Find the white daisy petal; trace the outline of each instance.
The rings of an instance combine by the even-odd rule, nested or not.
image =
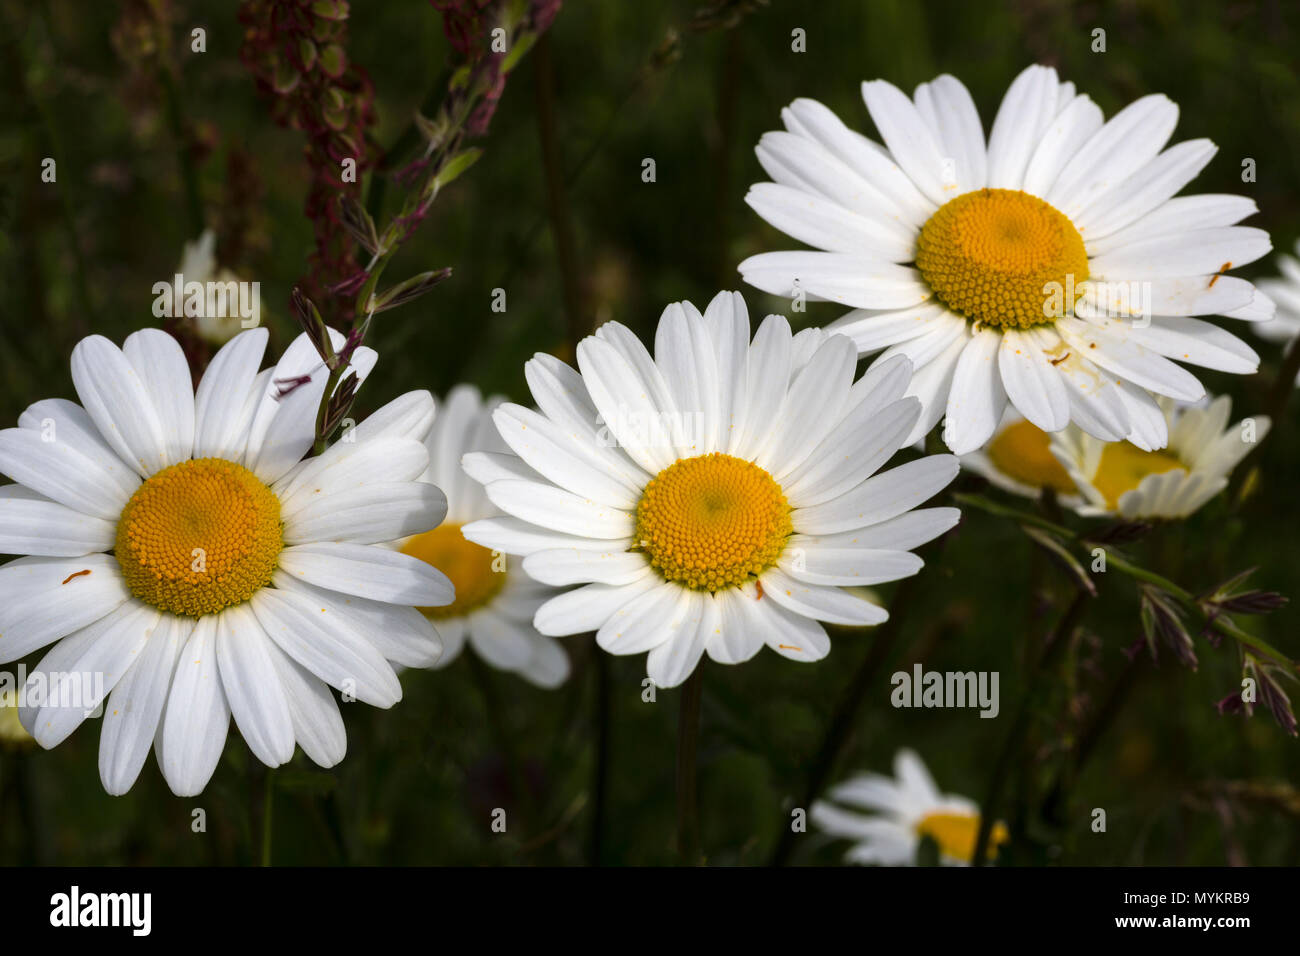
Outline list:
[[[562,586],[583,583],[596,583],[614,585],[630,584],[642,577],[647,567],[644,555],[628,551],[608,552],[574,549],[555,549],[534,552],[523,559],[523,568],[534,579],[547,585]]]
[[[655,346],[655,361],[663,374],[681,418],[674,426],[673,442],[679,457],[689,457],[715,451],[720,411],[717,390],[717,364],[711,337],[701,315],[688,303],[671,303],[664,311],[657,327]],[[635,507],[637,495],[633,493],[624,497],[626,507]],[[572,482],[559,482],[573,487]]]
[[[479,520],[463,526],[461,531],[467,539],[489,549],[512,554],[526,555],[541,550],[557,548],[575,548],[585,550],[607,551],[616,548],[627,548],[631,543],[631,536],[619,539],[584,538],[549,530],[512,516],[497,516]]]
[[[1198,401],[1204,394],[1204,388],[1193,375],[1140,343],[1132,328],[1125,323],[1112,320],[1097,320],[1105,324],[1091,324],[1075,318],[1065,317],[1057,321],[1056,329],[1066,343],[1100,367],[1109,370],[1143,388],[1184,401]]]
[[[694,592],[662,580],[658,585],[632,599],[614,611],[597,631],[597,644],[611,654],[628,655],[648,651],[666,642],[680,639],[691,640],[697,625],[697,616],[692,616]],[[539,624],[539,630],[546,632]]]
[[[684,682],[696,668],[710,639],[720,633],[721,613],[718,601],[710,594],[683,590],[683,595],[687,597],[685,611],[679,604],[678,612],[684,619],[679,632],[651,649],[647,659],[647,675],[658,688],[674,688]]]
[[[763,219],[774,227],[809,246],[829,252],[855,255],[892,262],[901,262],[909,258],[912,250],[907,238],[878,220],[848,210],[838,203],[815,194],[776,183],[759,183],[752,186],[743,200]]]
[[[428,618],[414,607],[375,601],[314,586],[277,568],[271,580],[276,588],[303,594],[319,606],[328,608],[350,619],[354,623],[356,631],[364,635],[386,659],[402,667],[427,668],[437,663],[442,653],[442,641],[439,632]]]
[[[1058,81],[1055,70],[1040,66],[1029,66],[1013,81],[1003,99],[990,131],[988,147],[988,185],[993,188],[1022,189],[1026,169],[1047,128],[1055,117]]]
[[[135,782],[153,745],[167,700],[178,655],[194,629],[194,620],[164,614],[134,661],[112,691],[105,708],[100,741],[99,764],[101,779],[107,792],[114,795],[125,794]]]
[[[1162,94],[1152,94],[1134,101],[1110,119],[1064,167],[1060,175],[1042,198],[1072,219],[1105,192],[1122,182],[1156,156],[1168,140],[1177,122],[1179,108]]]
[[[983,446],[992,435],[1006,405],[1007,397],[998,372],[998,352],[1003,336],[996,330],[983,328],[973,334],[969,343],[962,352],[954,371],[945,414],[944,441],[955,454],[965,454]]]
[[[887,153],[862,135],[847,128],[829,108],[817,101],[805,98],[796,100],[782,112],[782,120],[788,128],[818,142],[853,169],[883,197],[882,207],[893,217],[909,225],[920,226],[933,211],[933,203],[921,194],[915,185]]]
[[[37,701],[20,711],[20,719],[39,744],[48,749],[60,744],[95,711],[131,667],[157,627],[160,617],[157,611],[132,601],[69,636],[51,648],[28,678],[26,689],[29,698],[36,697]]]
[[[224,749],[231,714],[221,679],[217,657],[217,617],[211,615],[199,619],[178,657],[164,716],[158,751],[159,764],[170,788],[177,796],[194,796],[202,791],[211,777]]]
[[[64,636],[94,623],[127,602],[130,597],[114,557],[102,554],[91,554],[77,557],[21,557],[0,567],[0,664],[14,661]]]
[[[217,457],[235,461],[242,458],[247,440],[247,433],[256,405],[255,384],[269,334],[265,328],[256,328],[240,333],[218,351],[210,363],[195,393],[195,426],[194,457]]]
[[[754,657],[764,646],[764,627],[767,618],[759,612],[757,588],[752,582],[741,587],[720,591],[715,597],[720,606],[721,618],[718,630],[707,637],[705,648],[710,658],[724,664],[742,663]]]
[[[626,607],[634,600],[661,584],[662,580],[647,568],[643,576],[633,583],[619,586],[592,584],[562,593],[551,599],[539,608],[534,619],[534,625],[541,634],[549,636],[565,636],[598,630],[618,612]]]
[[[1080,231],[1091,239],[1104,238],[1135,222],[1164,203],[1196,177],[1217,152],[1217,147],[1207,138],[1182,142],[1166,150],[1119,184],[1096,199],[1073,220]]]
[[[954,160],[954,195],[985,187],[987,183],[987,156],[983,131],[979,115],[969,91],[959,80],[945,73],[930,83],[923,83],[917,87],[914,97],[918,110],[926,120],[945,154]]]
[[[942,204],[948,197],[943,181],[944,155],[928,125],[911,101],[898,88],[883,80],[862,83],[862,94],[867,107],[891,154],[922,194],[935,204]]]
[[[1111,249],[1089,262],[1090,275],[1094,278],[1121,280],[1172,278],[1186,276],[1210,275],[1250,263],[1266,255],[1272,248],[1267,232],[1251,227],[1230,226],[1190,230],[1179,234],[1142,239]]]
[[[442,606],[453,601],[453,589],[445,575],[419,559],[394,551],[343,542],[315,542],[287,547],[280,553],[279,566],[283,571],[308,583],[330,590],[378,601],[428,607]]]
[[[533,654],[533,644],[524,628],[496,613],[490,608],[484,608],[470,614],[467,621],[469,643],[479,655],[492,666],[502,670],[516,671],[528,664]]]
[[[387,709],[400,700],[402,695],[401,685],[391,667],[375,647],[359,633],[352,618],[335,608],[313,601],[305,594],[268,587],[256,593],[251,600],[252,611],[265,634],[290,657],[327,684],[373,706]]]
[[[1133,327],[1131,334],[1134,340],[1157,353],[1176,360],[1223,371],[1241,374],[1252,374],[1259,370],[1259,355],[1243,341],[1225,330],[1208,322],[1188,317],[1168,318],[1155,315],[1146,327]]]
[[[337,703],[327,684],[291,658],[273,642],[268,641],[266,647],[287,700],[294,738],[305,754],[318,765],[327,768],[337,765],[346,754],[346,729]]]
[[[906,551],[928,542],[954,527],[960,519],[960,510],[949,507],[937,507],[910,511],[872,525],[833,534],[808,537],[796,535],[790,539],[789,547],[798,547],[804,541],[828,548],[858,548]]]
[[[279,766],[292,758],[295,742],[287,698],[269,650],[268,636],[248,606],[238,605],[226,609],[219,615],[216,648],[219,671],[235,722],[253,754],[267,766]]]
[[[171,335],[156,329],[144,329],[125,338],[122,351],[140,378],[161,424],[166,465],[173,465],[190,458],[194,447],[195,425],[195,409],[194,392],[189,364],[180,345]]]
[[[998,357],[998,368],[1003,386],[1010,401],[1026,418],[1042,430],[1052,432],[1060,430],[1068,423],[1070,406],[1065,383],[1048,356],[1039,346],[1034,338],[1018,330],[1008,329],[1002,334]]]
[[[0,553],[31,556],[71,557],[109,550],[114,546],[116,525],[106,519],[91,516],[50,500],[23,486],[15,484],[0,487]]]
[[[1032,195],[1043,196],[1049,191],[1066,165],[1105,124],[1102,110],[1085,94],[1075,98],[1053,118],[1034,149],[1025,171],[1020,188]]]
[[[601,504],[548,484],[515,480],[504,480],[492,483],[487,489],[488,498],[499,508],[508,514],[562,533],[591,537],[614,539],[631,536],[634,523],[631,514],[615,507]]]
[[[139,478],[120,467],[115,473],[108,471],[80,451],[70,442],[46,440],[39,431],[27,428],[13,428],[0,431],[0,472],[32,490],[77,512],[107,520],[116,520],[139,483]]]
[[[1126,227],[1103,237],[1086,237],[1087,252],[1091,256],[1100,256],[1114,249],[1136,242],[1160,236],[1175,236],[1186,231],[1234,225],[1258,211],[1255,201],[1241,196],[1214,194],[1174,197]]]
[[[73,351],[71,361],[73,382],[83,405],[107,444],[127,463],[141,475],[147,477],[169,464],[167,442],[162,422],[141,376],[118,347],[102,336],[94,335],[81,340]]]
[[[794,579],[805,583],[844,587],[863,586],[896,580],[916,574],[925,563],[917,556],[907,551],[828,547],[811,539],[805,539],[803,543],[789,545],[777,565]]]
[[[604,424],[631,458],[653,474],[674,461],[673,445],[662,438],[664,426],[676,413],[658,368],[638,369],[610,342],[590,336],[578,345],[578,361],[594,402],[600,413]]]
[[[774,601],[793,613],[825,622],[851,626],[879,625],[889,617],[885,610],[840,588],[800,582],[778,569],[770,568],[760,578],[763,597]]]
[[[589,450],[592,446],[568,435],[543,415],[517,405],[503,404],[493,412],[492,418],[501,436],[514,452],[538,474],[555,483],[601,503],[625,510],[634,508],[638,497],[637,489],[618,477],[609,475],[601,456]]]
[[[389,541],[430,530],[441,523],[447,512],[447,501],[441,490],[425,482],[382,482],[318,497],[284,519],[283,541],[288,546],[324,541],[336,541],[370,544]]]
[[[956,455],[934,455],[904,464],[871,477],[849,492],[826,503],[793,511],[791,516],[795,532],[814,535],[827,534],[873,525],[895,517],[917,506],[948,485],[957,474],[960,466]]]

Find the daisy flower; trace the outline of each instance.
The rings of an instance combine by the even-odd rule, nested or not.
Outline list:
[[[206,287],[207,282],[215,282],[225,284],[242,282],[239,276],[228,268],[218,267],[215,254],[216,234],[210,229],[206,229],[197,240],[185,243],[181,261],[176,269],[185,283],[196,282]],[[221,345],[227,342],[243,329],[243,317],[239,314],[237,298],[226,310],[225,315],[209,315],[206,307],[197,315],[190,317],[199,336],[213,345]]]
[[[254,755],[270,767],[290,761],[297,743],[317,764],[332,766],[347,748],[343,723],[330,687],[374,706],[390,708],[402,695],[392,664],[427,664],[438,652],[437,632],[411,605],[439,605],[453,599],[447,578],[417,559],[374,545],[435,526],[446,509],[440,490],[417,480],[429,463],[423,438],[433,419],[429,393],[410,392],[376,412],[320,456],[306,459],[328,373],[306,335],[294,341],[274,368],[258,371],[268,338],[265,328],[242,332],[218,352],[195,392],[180,345],[157,329],[136,332],[119,348],[101,335],[82,339],[71,356],[72,378],[82,404],[56,398],[37,402],[20,415],[19,427],[0,431],[0,471],[18,483],[0,488],[0,552],[24,555],[0,568],[0,663],[12,662],[53,643],[29,679],[20,720],[44,748],[56,746],[103,702],[99,768],[106,791],[123,794],[136,779],[152,746],[172,792],[190,796],[203,790],[221,756],[231,717]],[[375,352],[359,347],[352,366],[363,379],[376,362]],[[82,692],[67,707],[64,691],[75,678]]]
[[[938,845],[941,862],[950,865],[969,865],[973,857],[980,823],[979,805],[964,797],[941,794],[927,768],[915,752],[903,748],[894,759],[894,778],[874,773],[861,774],[830,790],[830,799],[854,809],[850,810],[819,800],[811,809],[811,821],[832,836],[855,841],[845,858],[850,863],[901,866],[914,865],[922,838],[929,837]],[[1009,837],[1006,827],[998,821],[989,832],[988,856],[991,860]]]
[[[512,455],[485,453],[466,463],[503,515],[466,525],[465,536],[488,548],[525,556],[522,567],[531,577],[553,586],[583,585],[544,603],[533,620],[540,632],[555,636],[595,631],[598,645],[612,654],[648,653],[647,674],[660,687],[678,686],[690,675],[704,653],[724,664],[752,658],[764,644],[791,660],[817,661],[831,650],[822,622],[851,626],[875,625],[887,618],[884,609],[845,590],[910,576],[924,564],[909,550],[949,529],[958,519],[956,508],[913,509],[945,487],[959,470],[953,455],[930,456],[875,474],[902,445],[921,411],[917,399],[904,397],[911,364],[904,358],[881,364],[855,383],[856,352],[850,339],[813,329],[793,335],[785,317],[768,316],[752,340],[745,302],[738,293],[720,293],[702,314],[687,301],[668,306],[658,324],[653,357],[629,329],[612,321],[578,344],[578,371],[540,353],[524,369],[538,411],[504,403],[492,417]]]
[[[1260,337],[1273,342],[1291,343],[1300,333],[1300,260],[1291,255],[1283,253],[1276,258],[1280,275],[1275,278],[1258,281],[1259,289],[1276,302],[1276,312],[1274,321],[1259,324],[1253,328]],[[1300,240],[1295,245],[1295,255],[1300,256]],[[1295,382],[1300,386],[1300,375]]]
[[[861,90],[885,148],[848,128],[822,103],[800,98],[781,113],[787,131],[765,133],[756,150],[772,181],[753,186],[745,199],[769,224],[818,250],[769,253],[750,257],[738,267],[746,282],[777,296],[798,295],[853,307],[833,328],[853,339],[863,354],[908,355],[917,369],[907,394],[919,397],[925,409],[908,441],[916,441],[944,417],[943,439],[957,455],[976,450],[991,438],[1008,403],[1042,431],[1057,432],[1071,421],[1103,441],[1126,439],[1145,449],[1164,447],[1168,434],[1152,393],[1192,402],[1205,394],[1199,380],[1173,360],[1228,372],[1253,374],[1259,366],[1257,353],[1234,335],[1195,316],[1217,314],[1250,321],[1268,319],[1273,305],[1248,282],[1222,273],[1260,258],[1271,248],[1267,232],[1234,225],[1257,210],[1252,200],[1225,194],[1173,198],[1208,162],[1217,148],[1203,138],[1166,148],[1179,111],[1164,95],[1146,95],[1104,122],[1102,110],[1049,67],[1030,66],[1010,86],[986,139],[972,98],[960,81],[946,74],[918,87],[912,99],[884,80],[865,83]]]
[[[540,635],[531,623],[536,610],[557,591],[531,579],[521,569],[518,561],[466,539],[461,530],[467,523],[502,514],[487,498],[481,485],[467,476],[460,463],[465,454],[478,449],[493,455],[510,451],[498,436],[491,415],[500,400],[485,401],[475,387],[462,384],[451,390],[426,439],[431,465],[421,478],[444,490],[448,503],[446,520],[436,528],[396,543],[401,552],[420,558],[445,573],[455,586],[455,600],[446,606],[422,609],[436,625],[445,647],[437,666],[443,667],[457,657],[467,640],[478,655],[498,669],[514,672],[540,687],[553,688],[564,682],[570,671],[568,656],[554,638]]]
[[[1171,436],[1167,448],[1149,452],[1127,442],[1103,443],[1072,426],[1053,436],[1051,448],[1085,499],[1076,509],[1083,515],[1119,515],[1126,519],[1187,517],[1225,489],[1232,470],[1269,432],[1270,418],[1260,415],[1228,426],[1232,402],[1228,396],[1220,396],[1206,406],[1178,407],[1166,398],[1160,402]]]
[[[1027,420],[1013,409],[1008,408],[992,438],[984,448],[960,457],[962,468],[978,473],[995,486],[1011,493],[1037,499],[1045,489],[1051,489],[1062,502],[1072,506],[1079,501],[1075,484],[1050,448],[1052,436]]]

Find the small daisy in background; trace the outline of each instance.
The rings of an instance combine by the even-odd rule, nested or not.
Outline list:
[[[1171,435],[1167,447],[1157,451],[1144,450],[1128,442],[1101,442],[1074,426],[1052,436],[1052,450],[1085,499],[1075,510],[1086,516],[1117,515],[1126,519],[1154,518],[1175,519],[1191,515],[1226,488],[1230,472],[1267,436],[1271,422],[1267,416],[1257,416],[1229,425],[1232,402],[1229,396],[1220,396],[1207,404],[1182,408],[1166,398],[1160,402]]]
[[[980,450],[962,456],[960,460],[963,469],[975,472],[1000,489],[1025,497],[1038,498],[1046,490],[1051,490],[1061,502],[1071,507],[1080,502],[1074,482],[1051,450],[1051,436],[1009,407],[990,442]]]
[[[745,281],[770,294],[835,302],[853,309],[829,329],[851,337],[864,355],[883,351],[878,362],[906,354],[916,369],[906,394],[920,397],[924,410],[907,442],[916,441],[944,418],[943,440],[958,455],[976,451],[992,437],[1008,404],[1043,431],[1057,432],[1071,422],[1105,442],[1125,439],[1146,450],[1165,446],[1168,434],[1155,395],[1194,403],[1206,392],[1196,377],[1172,360],[1241,375],[1258,371],[1258,355],[1234,334],[1193,316],[1218,315],[1253,322],[1269,319],[1274,306],[1246,280],[1222,274],[1263,257],[1272,248],[1266,231],[1235,225],[1258,210],[1251,199],[1228,195],[1173,197],[1209,163],[1217,148],[1204,138],[1166,147],[1178,119],[1178,106],[1159,93],[1140,98],[1106,122],[1099,107],[1049,67],[1031,66],[1013,80],[986,138],[972,98],[960,81],[946,74],[918,87],[913,98],[883,80],[864,83],[861,92],[886,148],[854,132],[817,100],[799,99],[781,112],[786,131],[765,133],[755,151],[772,181],[752,186],[745,200],[769,224],[819,251],[785,251],[753,255],[738,266]]]
[[[1254,331],[1263,339],[1288,345],[1300,335],[1300,261],[1295,257],[1300,255],[1300,240],[1294,246],[1295,256],[1283,252],[1275,259],[1280,274],[1274,278],[1258,280],[1257,284],[1260,290],[1271,298],[1276,304],[1275,320],[1254,325]],[[1300,373],[1295,383],[1300,386]]]
[[[448,502],[447,517],[437,528],[396,543],[398,550],[421,559],[445,573],[455,587],[456,599],[446,606],[420,609],[436,624],[445,646],[438,668],[453,662],[467,641],[476,653],[495,668],[516,673],[540,687],[553,688],[563,683],[570,671],[568,655],[554,638],[540,635],[531,622],[538,608],[558,591],[531,579],[520,567],[520,562],[466,539],[461,530],[468,523],[502,514],[488,499],[481,484],[470,477],[462,467],[462,458],[471,472],[476,463],[484,473],[490,473],[493,456],[509,454],[491,419],[500,399],[484,401],[477,388],[461,384],[450,391],[426,440],[431,461],[422,479],[444,490]]]
[[[20,747],[28,745],[34,745],[35,741],[23,726],[19,717],[18,708],[19,695],[17,690],[0,690],[0,747]]]
[[[981,820],[978,804],[964,797],[942,794],[918,754],[903,748],[894,757],[894,777],[871,773],[856,776],[830,790],[830,801],[817,801],[810,810],[813,823],[831,836],[854,841],[845,858],[849,863],[894,866],[914,866],[922,840],[928,837],[937,845],[941,862],[947,865],[969,865],[973,858]],[[989,830],[988,857],[991,861],[1009,837],[1006,827],[999,821]]]
[[[105,790],[121,795],[133,785],[152,748],[171,791],[184,797],[202,792],[222,755],[231,717],[254,755],[270,767],[288,762],[298,744],[315,763],[332,767],[346,754],[346,732],[331,686],[351,699],[388,709],[403,696],[393,665],[428,666],[441,648],[435,628],[411,605],[442,605],[453,599],[450,581],[425,563],[376,545],[436,526],[447,508],[442,491],[418,479],[429,465],[423,438],[433,420],[432,396],[412,391],[384,406],[319,456],[308,458],[329,371],[306,335],[298,336],[274,367],[258,372],[269,335],[261,328],[240,333],[216,354],[195,391],[182,349],[170,335],[154,329],[132,333],[120,349],[102,335],[82,339],[71,355],[72,378],[82,404],[60,399],[39,400],[19,416],[19,427],[0,431],[0,471],[18,483],[0,488],[0,553],[25,555],[0,567],[0,663],[12,662],[53,643],[28,680],[21,722],[45,749],[61,743],[103,703],[99,767]],[[351,366],[362,380],[376,364],[374,350],[357,348]],[[64,684],[78,679],[81,699],[68,701]]]
[[[888,617],[882,608],[846,590],[911,576],[924,565],[910,550],[949,530],[960,517],[955,508],[914,509],[947,486],[959,471],[951,455],[923,457],[877,474],[902,446],[920,414],[920,402],[904,396],[912,368],[906,357],[883,363],[855,382],[856,351],[850,339],[812,329],[795,335],[784,316],[768,316],[753,337],[743,297],[724,291],[701,313],[687,301],[668,306],[658,323],[653,356],[627,327],[611,321],[577,345],[578,372],[550,355],[538,354],[524,368],[538,411],[503,403],[492,417],[511,454],[474,455],[469,468],[504,515],[467,524],[464,535],[487,548],[524,556],[523,570],[552,587],[581,586],[548,600],[534,616],[538,631],[556,636],[595,631],[598,645],[614,655],[648,653],[647,674],[660,687],[676,687],[689,677],[704,654],[730,665],[750,659],[764,646],[795,661],[818,661],[831,651],[823,622],[849,626],[876,625]]]
[[[216,259],[216,236],[212,229],[206,229],[197,240],[185,243],[181,260],[177,268],[185,284],[195,282],[205,285],[210,282],[241,284],[241,278],[228,268],[218,267]],[[212,345],[223,345],[243,330],[243,318],[236,307],[238,300],[226,310],[225,315],[209,315],[206,307],[197,315],[189,317],[198,335]]]

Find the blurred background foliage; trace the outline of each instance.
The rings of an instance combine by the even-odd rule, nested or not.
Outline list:
[[[1279,250],[1300,235],[1300,7],[1283,0],[1165,0],[958,2],[903,0],[743,3],[565,1],[542,57],[532,51],[510,78],[476,166],[440,195],[429,217],[390,267],[385,282],[449,265],[455,274],[424,298],[378,317],[370,337],[382,364],[360,395],[362,412],[416,386],[441,394],[461,380],[527,402],[522,363],[538,349],[572,357],[571,329],[614,318],[648,337],[665,303],[687,298],[702,306],[719,288],[739,288],[735,264],[749,254],[793,246],[743,205],[747,185],[764,178],[751,149],[794,97],[820,98],[856,129],[871,132],[858,84],[880,76],[906,89],[946,71],[966,82],[988,126],[1007,83],[1029,62],[1050,63],[1110,113],[1144,93],[1162,90],[1182,106],[1176,138],[1211,137],[1221,150],[1193,189],[1251,195]],[[340,767],[322,772],[301,755],[271,778],[234,732],[207,792],[192,800],[172,797],[151,760],[127,797],[106,797],[98,781],[94,721],[54,751],[0,748],[0,863],[246,864],[261,859],[267,784],[274,785],[273,861],[285,864],[659,864],[676,862],[674,780],[678,690],[643,703],[644,657],[597,658],[589,636],[568,641],[575,672],[562,690],[543,692],[462,656],[445,671],[405,673],[405,700],[390,712],[345,706],[350,752]],[[0,420],[9,425],[30,401],[72,393],[67,357],[78,339],[95,331],[117,339],[152,323],[152,284],[173,274],[185,242],[196,238],[178,155],[195,169],[205,224],[217,229],[222,264],[259,281],[276,351],[296,333],[288,300],[312,248],[302,134],[276,125],[239,56],[242,33],[234,3],[169,0],[147,3],[3,0],[0,30],[0,283]],[[709,863],[760,864],[770,859],[850,680],[868,653],[879,658],[831,781],[861,769],[887,770],[898,746],[917,748],[944,789],[982,800],[1025,681],[1026,660],[1066,605],[1073,586],[1012,524],[971,512],[952,536],[923,550],[928,564],[888,645],[870,631],[834,630],[830,657],[799,667],[766,651],[744,667],[706,664],[699,760],[701,841]],[[1237,651],[1197,639],[1198,669],[1123,653],[1141,637],[1133,582],[1111,573],[1033,707],[1026,745],[1012,765],[1000,814],[1013,828],[1004,862],[1092,864],[1282,864],[1300,860],[1300,750],[1266,714],[1220,716],[1214,703],[1241,687]],[[1258,565],[1253,584],[1296,596],[1298,426],[1288,415],[1220,499],[1185,525],[1157,529],[1133,553],[1195,592]],[[347,53],[374,81],[375,144],[397,142],[422,103],[435,101],[450,51],[437,10],[422,0],[353,4]],[[893,709],[888,675],[920,661],[927,669],[1001,672],[1002,717],[983,721],[974,711]],[[572,239],[567,295],[550,217],[539,126],[539,77],[553,89],[552,121]],[[1204,373],[1209,388],[1235,396],[1237,417],[1264,411],[1280,358],[1277,347],[1257,342],[1264,366],[1252,379]],[[838,863],[845,847],[812,832],[793,840],[791,863]],[[1296,605],[1247,625],[1296,656]],[[788,311],[789,304],[747,289],[751,316]],[[138,32],[143,10],[167,26],[155,51]],[[1095,724],[1103,728],[1077,774],[1069,758]],[[839,310],[814,304],[795,324],[827,324]],[[609,756],[603,799],[593,775],[603,739]],[[492,808],[509,808],[507,833],[491,832]],[[57,158],[57,184],[40,182],[40,161]],[[189,51],[193,27],[206,28],[206,53]],[[1091,832],[1092,808],[1107,810],[1107,832]],[[1257,182],[1241,183],[1242,159],[1257,161]],[[493,289],[506,289],[507,311],[490,311]],[[207,833],[191,832],[194,810],[206,811]],[[793,30],[806,30],[807,52],[792,52]],[[1106,30],[1106,53],[1091,52],[1096,27]],[[655,159],[656,182],[642,182],[643,159]],[[1274,271],[1266,260],[1243,270],[1250,278]]]

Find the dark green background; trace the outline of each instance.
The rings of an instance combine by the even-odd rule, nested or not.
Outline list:
[[[697,2],[567,2],[551,33],[556,119],[580,272],[591,316],[626,322],[645,337],[667,302],[687,298],[702,306],[720,288],[739,288],[734,266],[748,254],[797,246],[762,223],[741,201],[748,184],[765,179],[751,149],[793,97],[814,96],[869,133],[859,82],[880,76],[905,88],[949,71],[968,85],[988,126],[1007,83],[1029,62],[1048,62],[1111,113],[1142,94],[1162,90],[1182,107],[1176,138],[1211,137],[1221,150],[1194,190],[1250,194],[1279,250],[1300,234],[1300,8],[1285,2],[784,2],[776,0],[730,28],[691,31]],[[109,43],[119,4],[5,0],[0,61],[0,423],[41,397],[72,395],[67,357],[80,337],[96,331],[117,339],[153,321],[151,284],[172,275],[189,229],[172,137],[150,80],[132,72]],[[545,693],[497,672],[484,685],[464,656],[446,671],[405,674],[405,700],[390,712],[346,706],[350,753],[339,768],[321,772],[301,756],[277,773],[274,855],[276,863],[576,864],[591,860],[596,687],[591,638],[569,639],[575,674],[562,690]],[[1126,661],[1121,650],[1139,637],[1135,587],[1112,572],[1034,716],[1027,748],[1007,783],[1012,862],[1096,864],[1281,864],[1300,860],[1300,746],[1264,714],[1221,718],[1212,703],[1240,686],[1236,651],[1198,640],[1195,673],[1162,654],[1157,668],[1142,662],[1124,707],[1068,796],[1063,827],[1039,818],[1044,785]],[[462,380],[527,401],[521,366],[537,349],[567,354],[562,287],[548,224],[531,55],[512,76],[478,164],[440,196],[431,216],[389,269],[389,280],[449,264],[456,274],[421,301],[379,316],[371,338],[382,363],[361,397],[363,411],[416,386],[442,393]],[[1020,692],[1027,647],[1049,629],[1071,586],[1011,524],[970,513],[939,556],[934,546],[897,644],[871,686],[835,780],[859,769],[887,770],[898,746],[918,749],[944,789],[982,800]],[[151,758],[132,792],[118,799],[103,794],[96,767],[99,728],[88,724],[54,752],[0,750],[0,863],[248,863],[258,861],[267,773],[234,732],[207,792],[191,800],[172,797]],[[706,663],[700,771],[702,843],[710,863],[751,865],[768,859],[837,699],[874,639],[871,632],[838,630],[828,659],[803,667],[766,652],[742,667]],[[257,189],[255,242],[238,271],[261,282],[278,349],[292,336],[287,298],[312,246],[299,134],[274,126],[237,54],[241,35],[231,2],[174,2],[169,6],[184,115],[211,135],[214,151],[199,169],[205,209],[216,216],[229,190]],[[1289,417],[1246,466],[1259,468],[1257,491],[1241,505],[1221,498],[1185,526],[1162,529],[1134,553],[1195,591],[1256,565],[1256,584],[1296,596],[1296,424]],[[674,761],[679,691],[641,702],[644,657],[609,658],[612,754],[601,863],[674,863]],[[378,142],[393,143],[436,82],[449,53],[437,12],[419,0],[354,3],[349,52],[375,80]],[[983,721],[972,712],[893,710],[888,675],[918,660],[931,669],[1000,671],[1003,716]],[[1204,372],[1209,389],[1235,395],[1237,416],[1263,411],[1279,360],[1277,347],[1256,342],[1264,365],[1251,380]],[[1293,655],[1300,654],[1294,607],[1249,626]],[[798,840],[794,862],[837,863],[846,846],[809,833]],[[522,764],[530,795],[515,811],[504,767],[511,752]],[[258,182],[224,182],[228,152],[247,150]],[[747,289],[751,316],[786,310],[786,303]],[[840,310],[816,304],[795,323],[828,324]],[[58,157],[58,186],[39,183],[39,160]],[[507,835],[490,832],[489,812],[511,806]],[[207,53],[188,53],[188,30],[207,28]],[[666,63],[654,59],[672,29],[681,37]],[[492,288],[507,289],[507,313],[490,312]],[[1089,831],[1094,807],[1107,809],[1107,833]],[[1257,160],[1258,182],[1239,181],[1243,158]],[[191,833],[192,809],[206,810],[208,833]],[[1090,52],[1094,27],[1106,29],[1107,53]],[[641,161],[656,159],[657,183],[641,182]],[[808,52],[791,52],[792,29],[806,30]],[[1250,278],[1273,272],[1266,260],[1241,271]]]

